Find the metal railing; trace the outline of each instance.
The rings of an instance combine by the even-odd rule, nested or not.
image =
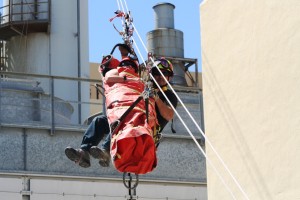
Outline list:
[[[56,129],[85,129],[88,121],[92,120],[89,117],[105,112],[105,108],[102,87],[101,89],[102,81],[97,79],[81,78],[35,74],[31,74],[25,73],[0,71],[0,126],[13,126],[20,127],[24,126],[37,127],[43,127],[50,130],[50,134],[54,134]],[[202,95],[200,88],[196,87],[184,87],[174,86],[175,91],[179,93],[187,103],[191,105],[192,112],[196,114],[201,127],[203,126],[203,118]],[[185,134],[179,124],[177,129],[181,134]],[[100,90],[99,98],[94,94]],[[171,131],[165,128],[170,134]],[[176,117],[173,119],[176,121]],[[97,84],[98,88],[95,87]]]
[[[4,24],[16,21],[35,21],[44,20],[49,21],[50,19],[50,0],[40,1],[29,2],[27,1],[22,1],[15,3],[15,1],[13,0],[9,0],[8,4],[1,7],[0,8],[0,24]]]
[[[78,78],[59,76],[55,76],[36,74],[28,74],[13,72],[8,72],[0,71],[0,125],[7,124],[21,126],[42,126],[50,129],[52,134],[54,133],[56,127],[65,128],[79,127],[86,126],[83,119],[84,119],[97,112],[102,112],[103,108],[103,98],[97,99],[91,99],[90,96],[91,90],[95,89],[93,85],[99,85],[103,84],[100,80],[84,78]],[[82,88],[80,94],[78,88]]]
[[[5,51],[6,51],[5,44],[7,43],[4,41],[0,40],[0,71],[7,71],[7,65],[8,67],[7,61],[8,63],[8,58]]]

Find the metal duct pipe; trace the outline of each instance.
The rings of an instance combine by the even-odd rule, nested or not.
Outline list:
[[[153,7],[155,14],[155,29],[162,28],[167,28],[174,29],[174,11],[175,7],[173,4],[169,3],[160,3],[153,6]]]
[[[184,51],[183,32],[179,30],[174,29],[174,12],[175,6],[170,3],[160,3],[153,6],[155,14],[155,30],[151,31],[147,33],[147,47],[148,51],[153,53],[154,56],[161,56],[179,58],[184,58]],[[172,61],[174,68],[174,76],[171,82],[173,84],[184,86],[188,86],[185,78],[184,63],[176,61]]]

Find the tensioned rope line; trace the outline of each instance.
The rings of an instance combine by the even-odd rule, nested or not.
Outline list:
[[[231,172],[225,163],[206,136],[195,120],[186,107],[173,88],[166,78],[163,75],[159,68],[155,65],[155,66],[163,77],[167,83],[170,88],[173,92],[187,113],[194,123],[205,140],[209,145],[230,176],[233,180],[236,185],[242,193],[244,197],[248,200],[250,200],[249,199],[246,193],[243,189],[240,184]],[[198,142],[185,123],[179,114],[173,106],[172,104],[163,92],[161,88],[159,87],[160,90],[165,97],[172,108],[183,124],[184,126],[188,131],[190,135],[200,150],[208,161],[208,163],[212,166],[214,170],[217,174],[226,188],[230,193],[232,195],[233,199],[236,199],[233,193],[224,180],[211,161],[203,150]],[[140,40],[146,52],[148,53],[148,51],[136,28],[132,22],[132,25]],[[157,85],[157,83],[151,73],[150,76],[154,81]],[[139,48],[135,45],[137,48],[139,52],[140,53],[140,52]],[[124,0],[126,6],[127,8],[126,0]],[[154,61],[152,57],[151,59],[154,64]],[[142,58],[143,58],[142,54],[141,57]]]
[[[152,75],[151,73],[150,75],[151,77],[155,83],[155,84],[159,86],[159,89],[166,99],[182,123],[192,138],[194,142],[195,142],[197,146],[204,156],[215,172],[221,180],[224,185],[233,198],[234,199],[236,199],[233,193],[226,183],[225,182],[225,181],[216,168],[212,163],[210,159],[209,159],[204,151],[201,147],[200,145],[183,120],[179,114],[165,94],[162,89],[158,84],[157,82]],[[158,68],[157,66],[156,66],[160,73],[162,74],[162,73]],[[154,62],[152,58],[151,57],[153,63]]]
[[[173,88],[164,76],[158,67],[155,64],[155,66],[164,78],[170,88],[173,92],[188,114],[200,132],[201,134],[212,149],[224,167],[236,184],[241,192],[242,192],[245,198],[249,200],[249,199],[243,189],[239,183],[230,171],[223,160],[213,146],[201,129],[197,123],[184,104]],[[172,105],[169,100],[165,95],[164,92],[163,94],[174,111],[177,115],[188,131],[190,135],[196,144],[207,160],[219,177],[224,185],[231,194],[234,200],[235,199],[236,199],[231,190],[230,190],[222,177],[205,153],[194,136],[189,129],[185,124],[180,116]],[[150,75],[154,81],[155,81],[151,73]],[[154,61],[151,57],[152,61],[153,63]]]
[[[239,189],[242,193],[244,197],[248,200],[249,200],[248,196],[247,195],[243,189],[240,184],[231,172],[219,154],[215,149],[204,133],[186,107],[175,91],[171,85],[163,75],[161,71],[159,70],[159,71],[167,83],[170,88],[174,93],[177,98],[180,102],[198,129],[205,140],[209,145],[210,146],[217,157],[231,177]],[[198,143],[191,132],[189,131],[190,134],[194,141]],[[207,159],[209,160],[207,156],[204,152],[201,147],[200,147],[202,151],[206,158]],[[160,69],[157,66],[156,66],[157,69]],[[181,118],[179,115],[177,116]],[[169,100],[168,101],[170,104]],[[174,108],[173,109],[175,112]]]

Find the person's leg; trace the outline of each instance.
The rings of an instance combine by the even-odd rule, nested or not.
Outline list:
[[[95,159],[99,159],[99,164],[103,167],[108,167],[111,159],[110,158],[110,148],[111,136],[112,135],[108,134],[105,139],[100,148],[98,146],[94,146],[90,148],[90,153]]]
[[[78,164],[82,167],[86,167],[85,168],[90,166],[90,156],[89,158],[90,149],[92,146],[96,146],[98,145],[105,134],[109,133],[109,126],[108,121],[106,116],[102,115],[95,117],[85,132],[82,141],[80,149],[75,149],[71,147],[67,147],[65,150],[65,153],[68,158]]]
[[[102,115],[95,117],[85,132],[83,137],[81,145],[81,149],[85,150],[89,150],[92,146],[97,146],[100,142],[106,133],[107,134],[108,134],[110,130],[108,120],[106,116],[105,115]]]
[[[103,142],[101,146],[101,149],[103,149],[109,152],[110,150],[111,136],[112,135],[108,134]]]

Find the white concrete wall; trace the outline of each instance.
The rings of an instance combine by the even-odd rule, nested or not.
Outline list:
[[[206,144],[207,154],[225,181],[224,185],[210,165],[207,165],[208,200],[223,199],[247,199],[264,200],[295,200],[300,198],[300,133],[300,94],[299,90],[300,80],[300,29],[300,2],[296,0],[283,1],[265,0],[238,1],[224,0],[206,0],[200,7],[201,32],[203,67],[203,87],[206,135],[243,189],[246,195],[242,193],[221,165],[212,149]],[[226,184],[233,195],[225,188]]]
[[[50,75],[49,48],[49,36],[45,33],[32,33],[27,36],[16,36],[10,39],[8,43],[9,58],[9,64],[10,64],[9,68],[13,69],[13,71],[18,72],[30,73],[39,74],[43,74]],[[48,84],[43,88],[47,91],[49,91]],[[29,79],[33,79],[30,76]],[[49,82],[48,80],[45,84]]]
[[[90,78],[90,72],[89,51],[89,35],[88,10],[88,1],[84,1],[80,0],[80,31],[80,64],[81,68],[80,77],[83,78]],[[90,100],[90,82],[82,82],[81,89],[81,102],[89,102]],[[88,104],[82,104],[82,108],[81,121],[82,122],[90,116],[90,105]]]
[[[52,6],[51,25],[51,31],[50,38],[51,42],[50,46],[51,52],[51,75],[63,76],[78,77],[79,65],[81,73],[80,76],[87,76],[89,73],[88,50],[88,1],[80,1],[80,32],[78,32],[77,15],[77,1],[71,0],[62,1],[56,0],[51,2]],[[78,87],[77,82],[73,81],[66,82],[56,82],[55,86],[57,94],[64,97],[64,99],[73,100],[78,100]],[[82,100],[88,101],[89,97],[89,85],[85,83],[82,87],[81,96]],[[88,116],[89,112],[88,108],[84,108],[88,112],[83,112],[82,119],[86,118]],[[80,36],[80,48],[78,50],[78,36]],[[80,64],[78,64],[78,51],[80,51]],[[75,114],[77,111],[77,106],[75,103]],[[78,116],[74,116],[74,121],[76,121]]]
[[[94,179],[82,177],[80,178],[47,176],[43,177],[17,176],[13,177],[11,176],[0,178],[0,184],[4,187],[0,187],[1,199],[18,200],[30,196],[30,200],[88,200],[92,199],[107,200],[120,200],[129,199],[128,190],[123,184],[122,180],[122,176],[120,173],[120,180],[114,179],[94,178]],[[136,196],[140,199],[175,199],[179,200],[192,199],[206,199],[206,189],[205,185],[188,183],[178,183],[153,181],[151,182],[140,181],[136,189]]]

